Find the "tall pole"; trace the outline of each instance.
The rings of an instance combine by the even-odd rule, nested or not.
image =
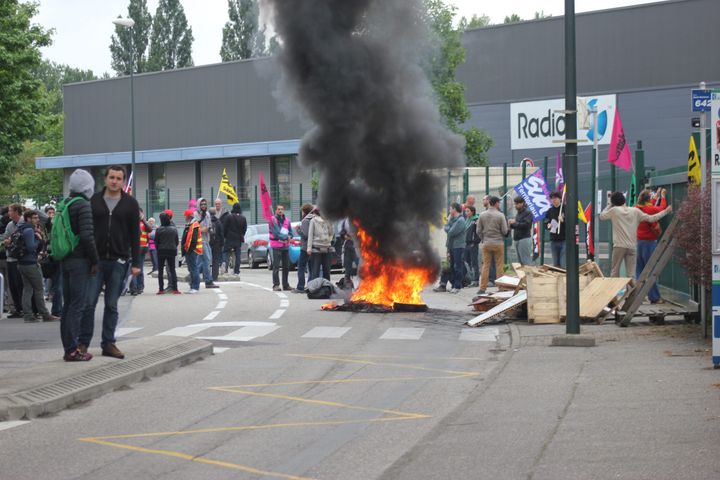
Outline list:
[[[565,157],[563,166],[566,177],[567,193],[567,213],[565,217],[566,225],[566,273],[567,289],[566,334],[580,334],[579,303],[578,254],[575,233],[577,222],[577,121],[576,76],[575,23],[575,9],[574,0],[565,0],[565,12],[564,16],[565,28],[565,125],[566,138]]]
[[[706,111],[700,112],[700,150],[699,157],[701,181],[700,183],[703,196],[706,191],[708,156],[706,150]],[[706,286],[701,286],[700,291],[700,307],[699,309],[701,326],[705,339],[707,336],[707,321],[708,299],[706,294],[707,290]],[[701,270],[704,271],[707,267],[708,271],[713,267],[708,266],[703,254],[701,257]],[[701,245],[701,252],[705,252],[705,247],[703,239],[703,235],[700,235]],[[706,84],[704,81],[699,83],[699,87],[702,91],[706,89]],[[701,219],[705,217],[703,210],[703,204],[701,201]],[[701,228],[708,228],[701,223]]]
[[[136,177],[134,177],[136,153],[134,117],[134,67],[135,63],[134,59],[133,36],[134,29],[131,26],[130,31],[130,43],[131,47],[130,64],[130,85],[131,107],[131,171],[133,174],[133,185],[131,185],[131,192],[134,197],[136,195],[134,184],[136,183]]]
[[[593,175],[591,193],[592,210],[591,221],[591,235],[597,256],[596,262],[599,264],[599,234],[600,230],[599,225],[599,214],[601,210],[601,201],[602,195],[598,195],[597,191],[601,189],[600,184],[599,169],[598,128],[597,122],[598,120],[598,114],[597,103],[595,103],[592,110],[593,118]]]

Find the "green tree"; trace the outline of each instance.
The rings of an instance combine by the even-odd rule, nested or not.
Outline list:
[[[44,113],[55,114],[61,114],[63,110],[62,86],[65,84],[98,79],[91,70],[84,70],[71,67],[67,65],[59,64],[43,59],[41,63],[33,70],[33,76],[41,82],[44,87],[46,94],[50,97],[49,106],[45,109]]]
[[[489,16],[485,15],[481,15],[473,14],[470,20],[463,16],[459,21],[458,28],[460,31],[464,31],[468,29],[472,29],[485,27],[491,24],[491,20]]]
[[[223,28],[223,37],[220,55],[223,62],[251,58],[265,55],[267,51],[265,44],[265,27],[259,29],[259,8],[256,0],[228,0],[228,8],[229,20]]]
[[[111,38],[110,50],[112,57],[111,64],[117,75],[128,75],[132,64],[134,73],[141,73],[147,71],[147,50],[152,22],[152,17],[148,10],[146,0],[130,0],[128,7],[128,17],[134,20],[135,24],[132,29],[116,25],[115,34]]]
[[[192,54],[192,43],[194,39],[192,33],[192,28],[188,26],[187,20],[182,6],[178,0],[160,0],[153,21],[149,54],[146,71],[156,71],[187,67],[193,65]]]
[[[523,20],[519,15],[515,14],[511,14],[510,16],[506,16],[503,23],[506,24],[515,23],[523,21]]]
[[[38,114],[42,107],[42,93],[40,81],[33,77],[32,72],[41,62],[40,48],[51,43],[50,32],[46,31],[39,25],[31,23],[32,18],[37,12],[37,4],[20,2],[16,0],[1,0],[0,5],[0,120],[0,184],[6,183],[10,175],[15,157],[23,150],[23,142],[33,136],[38,126]]]
[[[553,16],[551,15],[546,15],[543,10],[542,10],[538,12],[536,11],[534,15],[534,19],[540,19],[549,18]]]
[[[433,56],[427,68],[429,77],[435,93],[440,112],[450,130],[466,137],[466,162],[468,166],[481,166],[487,164],[487,152],[492,145],[492,140],[485,132],[475,127],[465,128],[461,127],[470,117],[465,98],[465,88],[455,77],[457,67],[465,61],[465,50],[460,40],[461,30],[453,26],[456,7],[447,5],[441,0],[425,0],[427,11],[427,21],[439,39],[437,54]]]

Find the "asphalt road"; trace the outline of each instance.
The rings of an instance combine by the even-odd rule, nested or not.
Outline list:
[[[178,335],[210,339],[216,348],[213,357],[54,415],[19,424],[0,433],[0,479],[68,479],[92,477],[107,479],[196,479],[279,478],[368,479],[381,477],[413,449],[490,376],[507,351],[509,340],[507,326],[468,329],[461,326],[470,315],[461,297],[429,292],[424,296],[432,310],[417,314],[368,314],[320,311],[321,302],[287,292],[272,292],[268,270],[242,270],[242,282],[225,283],[220,290],[201,290],[198,295],[122,297],[119,347],[124,339],[155,335]],[[0,342],[0,348],[24,349],[20,360],[32,357],[33,351],[57,343],[57,324],[17,324]],[[146,279],[146,292],[154,291],[155,280]],[[32,341],[27,341],[28,328],[35,328]],[[98,353],[97,337],[90,350]],[[418,473],[414,478],[436,478]]]

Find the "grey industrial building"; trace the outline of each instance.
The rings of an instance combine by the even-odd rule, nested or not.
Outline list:
[[[261,171],[278,196],[296,202],[309,198],[312,172],[297,163],[299,140],[308,127],[275,89],[280,70],[272,59],[256,59],[138,75],[134,79],[137,191],[170,191],[170,198],[185,198],[200,191],[206,196],[215,191],[224,168],[247,200],[257,185]],[[606,114],[605,143],[610,135],[612,115],[620,111],[629,144],[643,141],[646,165],[660,170],[684,165],[691,131],[690,90],[705,80],[709,87],[720,86],[720,62],[716,56],[720,45],[720,0],[669,0],[650,4],[577,14],[577,89],[584,102],[599,98],[599,109]],[[563,120],[555,107],[564,93],[564,28],[562,16],[469,30],[461,38],[467,49],[467,62],[458,69],[472,117],[469,123],[486,131],[495,141],[489,155],[491,164],[517,166],[523,158],[553,158],[562,145],[551,141],[561,137]],[[130,164],[130,79],[126,77],[65,85],[65,156],[37,158],[37,168],[89,168],[99,174],[107,164]],[[579,171],[582,178],[589,173],[591,142],[580,146]],[[599,155],[603,171],[607,171],[607,147],[602,140]]]

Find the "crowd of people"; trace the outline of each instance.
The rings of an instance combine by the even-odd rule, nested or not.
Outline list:
[[[475,197],[468,194],[465,204],[453,203],[449,207],[448,219],[445,225],[447,257],[445,266],[441,271],[440,283],[433,291],[457,293],[464,287],[479,287],[478,294],[484,294],[489,286],[493,286],[496,278],[503,275],[506,240],[511,234],[518,262],[525,267],[535,265],[536,257],[533,246],[533,230],[534,219],[523,198],[519,196],[514,199],[515,217],[508,220],[501,210],[501,197],[487,195],[482,199],[483,211],[479,213],[475,205]],[[656,248],[658,239],[662,233],[658,221],[673,210],[667,205],[666,190],[661,189],[655,192],[646,189],[639,194],[635,207],[627,207],[624,193],[616,192],[608,195],[607,207],[600,213],[600,219],[611,221],[613,228],[613,242],[611,276],[616,277],[620,276],[620,266],[624,262],[626,275],[632,278],[639,277]],[[566,239],[563,197],[562,192],[551,192],[550,197],[552,205],[545,214],[542,224],[549,234],[553,266],[564,268]],[[657,286],[653,285],[648,296],[651,303],[662,302]]]

